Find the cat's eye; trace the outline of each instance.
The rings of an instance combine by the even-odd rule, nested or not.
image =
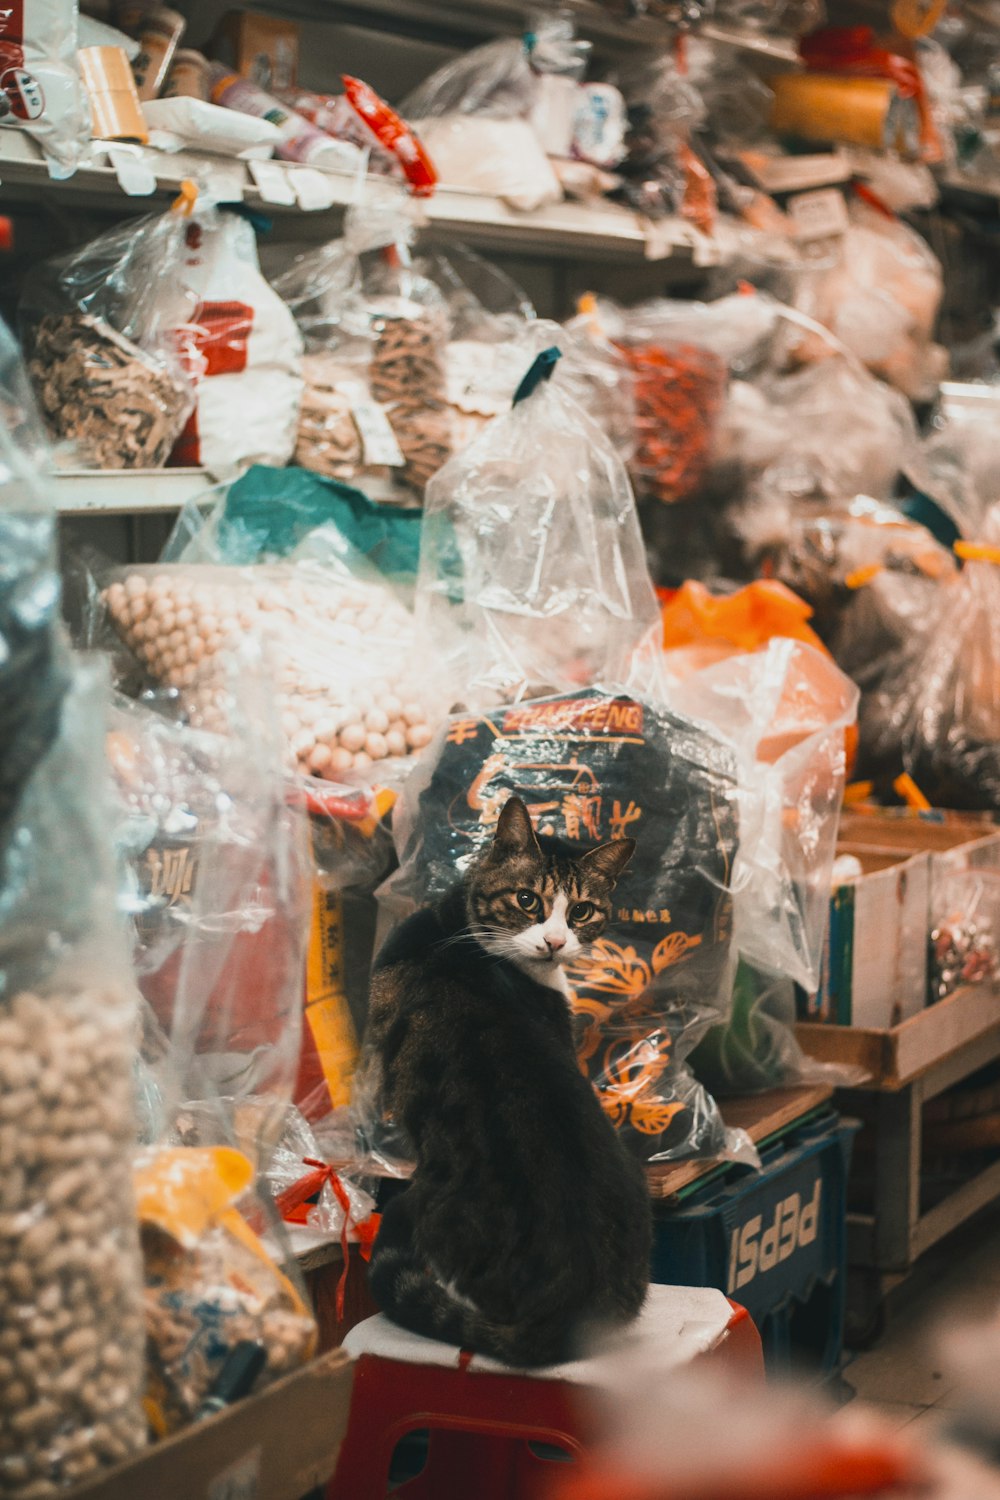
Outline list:
[[[517,892],[517,900],[519,905],[527,914],[537,910],[541,904],[537,894],[529,890],[524,889]]]
[[[569,914],[570,921],[576,923],[584,923],[591,919],[595,913],[596,908],[592,902],[586,901],[576,902],[570,909]]]

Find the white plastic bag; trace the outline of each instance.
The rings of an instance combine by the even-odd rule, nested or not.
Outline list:
[[[0,126],[24,129],[40,143],[53,177],[64,178],[74,173],[90,140],[90,120],[87,99],[74,61],[78,43],[78,6],[73,0],[17,0],[9,9],[0,10]]]
[[[221,210],[197,211],[189,221],[179,279],[198,303],[189,323],[176,330],[177,342],[196,386],[197,405],[173,452],[171,463],[186,466],[204,466],[219,478],[256,462],[281,466],[288,462],[294,449],[302,387],[302,342],[291,313],[260,272],[253,226],[239,214]]]
[[[439,663],[456,699],[471,708],[603,681],[623,681],[633,652],[659,621],[633,496],[624,467],[602,430],[561,386],[557,347],[539,354],[507,414],[497,418],[439,471],[428,485],[417,589],[417,632],[422,651]],[[540,346],[550,328],[541,322],[533,330]]]

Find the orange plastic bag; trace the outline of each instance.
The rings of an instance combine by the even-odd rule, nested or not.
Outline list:
[[[790,638],[814,647],[833,667],[829,651],[807,622],[813,615],[812,607],[778,580],[758,580],[729,595],[715,596],[699,582],[687,580],[662,607],[663,649],[669,653],[669,671],[679,680],[732,656],[760,650],[774,637]],[[824,714],[824,706],[836,698],[840,673],[832,669],[829,683],[825,680],[822,663],[806,655],[803,662],[810,669],[808,682],[802,681],[783,698],[772,736],[758,748],[759,759],[773,759],[791,744],[806,737],[837,713]],[[857,747],[857,729],[853,723],[844,730],[849,772],[853,765]]]

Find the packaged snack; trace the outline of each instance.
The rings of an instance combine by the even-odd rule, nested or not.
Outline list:
[[[0,127],[24,129],[40,143],[53,178],[66,178],[74,172],[90,139],[90,119],[86,96],[74,63],[78,40],[77,0],[32,0],[29,5],[19,4],[5,16],[0,43]]]
[[[154,135],[150,143],[160,149],[179,149],[190,147],[238,157],[244,160],[269,159],[281,140],[278,128],[269,121],[237,113],[212,104],[200,98],[179,95],[148,101],[143,111],[145,121]]]
[[[267,120],[275,125],[280,133],[280,140],[275,153],[281,158],[328,170],[351,170],[356,164],[356,154],[345,143],[335,140],[253,82],[216,63],[211,65],[209,101],[226,108]]]
[[[739,846],[736,766],[721,742],[683,716],[626,694],[588,690],[452,718],[403,789],[393,825],[401,868],[384,889],[386,916],[395,920],[447,891],[493,835],[501,807],[511,793],[525,800],[542,842],[556,836],[576,852],[607,838],[636,837],[636,854],[616,889],[613,919],[588,955],[566,969],[577,1021],[580,1064],[592,1079],[607,1112],[639,1154],[652,1160],[718,1154],[731,1147],[714,1104],[687,1073],[682,1060],[712,1023],[727,1012],[731,979],[732,873]]]
[[[173,342],[173,330],[190,319],[195,304],[179,279],[187,221],[177,209],[113,229],[82,248],[50,262],[26,280],[20,311],[29,370],[42,413],[52,433],[74,444],[84,463],[101,468],[159,467],[165,462],[193,406],[193,392]]]
[[[657,615],[632,493],[624,467],[604,434],[562,386],[558,347],[538,354],[507,413],[494,421],[435,475],[427,489],[416,611],[419,640],[452,686],[454,699],[471,708],[593,682],[622,680],[632,653],[656,624]],[[548,342],[551,326],[540,322],[531,331],[536,350]]]
[[[418,138],[399,116],[364,81],[345,75],[343,79],[346,100],[366,128],[372,133],[379,143],[396,158],[411,189],[418,196],[430,196],[437,182],[437,171]]]
[[[162,1147],[140,1156],[135,1173],[137,1204],[142,1229],[148,1358],[146,1407],[154,1432],[161,1437],[212,1411],[208,1399],[220,1374],[238,1350],[249,1366],[248,1390],[259,1390],[304,1363],[316,1349],[316,1326],[296,1288],[281,1272],[235,1205],[253,1181],[253,1166],[243,1154],[230,1148]]]
[[[41,438],[12,339],[0,324],[0,412],[18,417],[0,422],[0,458],[4,503],[0,513],[0,878],[3,900],[0,918],[0,1172],[0,1321],[6,1370],[0,1386],[0,1491],[9,1498],[56,1495],[137,1452],[146,1440],[141,1401],[143,1373],[142,1274],[129,1165],[135,1129],[132,1088],[135,1007],[126,954],[116,919],[116,887],[105,801],[102,733],[107,681],[97,664],[79,665],[63,646],[54,513],[36,464]]]
[[[240,212],[221,209],[196,209],[184,226],[184,252],[175,276],[193,309],[183,323],[173,324],[174,339],[196,391],[196,405],[173,451],[171,463],[183,466],[205,466],[218,477],[256,462],[283,465],[292,456],[302,387],[301,342],[289,311],[259,271],[254,227]]]

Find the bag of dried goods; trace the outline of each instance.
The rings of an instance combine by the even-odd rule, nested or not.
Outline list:
[[[797,308],[825,326],[871,370],[913,400],[930,400],[948,371],[948,353],[932,340],[943,288],[941,265],[925,241],[892,213],[857,202],[851,208],[851,223],[841,239],[839,260],[833,268],[803,277],[796,298]],[[807,332],[793,345],[793,360],[805,364],[829,357],[831,349],[821,338]]]
[[[603,432],[563,388],[558,347],[544,348],[551,326],[540,322],[532,331],[536,348],[542,348],[516,394],[514,407],[493,422],[434,477],[427,489],[416,606],[418,638],[429,658],[440,664],[454,701],[472,708],[599,681],[620,681],[635,650],[657,625],[657,613],[631,488],[623,464]]]
[[[55,1494],[130,1456],[144,1444],[142,1275],[130,1171],[135,1129],[132,1070],[136,1011],[122,933],[116,919],[116,889],[105,795],[102,733],[107,684],[98,666],[77,664],[63,644],[53,510],[38,477],[33,426],[11,338],[0,324],[0,410],[21,420],[0,422],[0,1302],[0,1492],[12,1499]]]
[[[304,391],[295,448],[295,461],[330,477],[385,488],[393,499],[395,484],[418,493],[451,452],[451,419],[445,405],[445,349],[450,331],[447,307],[443,294],[411,261],[413,223],[400,192],[372,195],[347,214],[342,239],[300,255],[273,283],[292,311],[305,340]]]
[[[185,225],[183,257],[177,271],[178,280],[193,307],[188,318],[174,327],[175,343],[196,389],[196,405],[173,451],[171,462],[177,465],[203,465],[219,477],[257,462],[283,466],[293,453],[302,390],[301,341],[290,313],[260,272],[254,227],[239,210],[197,208]]]
[[[0,128],[21,128],[38,140],[53,178],[66,178],[75,171],[91,138],[89,105],[76,65],[78,42],[78,9],[76,0],[33,0],[13,5],[4,13],[0,47]]]
[[[187,222],[177,206],[166,213],[114,228],[82,248],[47,263],[26,279],[21,306],[23,341],[36,397],[51,434],[71,444],[84,465],[110,469],[163,466],[193,406],[193,392],[174,343],[174,328],[187,322],[195,308],[179,277]]]
[[[709,1026],[727,1012],[732,975],[732,870],[740,847],[735,762],[719,740],[684,717],[627,694],[590,689],[451,719],[402,791],[393,826],[401,868],[384,889],[385,918],[395,920],[447,892],[492,838],[503,802],[514,793],[526,802],[543,846],[555,840],[577,853],[608,838],[635,837],[637,852],[615,891],[615,914],[593,948],[566,969],[577,1024],[580,1065],[591,1077],[607,1112],[644,1159],[671,1159],[738,1148],[727,1136],[713,1101],[695,1083],[682,1061]]]
[[[134,1175],[146,1276],[145,1297],[148,1365],[146,1407],[154,1433],[161,1437],[215,1410],[210,1400],[220,1376],[236,1355],[244,1360],[242,1396],[260,1390],[306,1361],[316,1350],[316,1326],[298,1290],[277,1266],[236,1205],[252,1184],[253,1166],[241,1152],[228,1147],[162,1147],[141,1155]]]
[[[956,577],[939,582],[922,621],[901,643],[897,652],[882,665],[877,685],[862,699],[860,776],[892,781],[901,771],[907,772],[927,799],[939,807],[967,810],[1000,811],[1000,508],[994,507],[987,513],[979,542],[957,542],[956,548],[965,565]]]
[[[415,640],[411,614],[371,570],[338,562],[330,552],[322,558],[240,568],[202,564],[169,564],[127,570],[105,587],[101,598],[119,634],[140,660],[154,683],[179,690],[193,725],[213,731],[224,731],[233,659],[245,637],[260,642],[273,689],[289,766],[326,783],[391,776],[407,756],[430,742],[435,698],[429,670],[412,667]]]

